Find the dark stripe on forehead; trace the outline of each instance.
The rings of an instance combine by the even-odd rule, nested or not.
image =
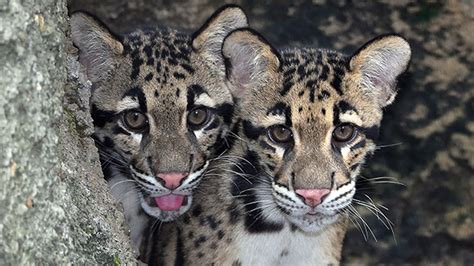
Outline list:
[[[193,108],[194,107],[195,99],[196,98],[201,94],[206,93],[207,95],[207,93],[202,86],[195,84],[191,85],[187,88],[187,110],[189,110]]]
[[[246,137],[250,139],[256,140],[264,131],[264,128],[262,127],[257,127],[253,125],[252,124],[251,122],[247,120],[243,120],[242,123],[243,127],[243,131]]]
[[[146,112],[147,112],[146,98],[144,93],[143,92],[142,88],[135,86],[124,94],[122,97],[122,99],[126,97],[131,97],[134,101],[138,100],[138,102],[140,106],[140,110],[145,113]]]
[[[340,124],[339,113],[339,109],[337,105],[335,104],[333,107],[333,126],[338,126]]]
[[[345,72],[343,68],[338,66],[334,67],[334,74],[332,82],[331,80],[331,85],[336,91],[339,95],[343,95],[343,92],[341,87],[342,79],[344,78]]]
[[[352,106],[352,105],[345,101],[341,101],[337,104],[341,113],[345,113],[352,110],[353,111],[357,113],[358,113],[355,107]]]
[[[278,102],[271,108],[267,111],[267,115],[278,115],[285,116],[285,124],[290,127],[292,126],[291,115],[291,111],[290,107],[286,104],[282,102]]]
[[[94,126],[98,127],[102,127],[107,123],[113,121],[115,114],[113,111],[107,111],[98,109],[98,107],[94,104],[93,103],[91,110],[91,115],[93,119]]]

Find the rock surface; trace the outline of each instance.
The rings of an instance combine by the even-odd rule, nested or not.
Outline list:
[[[130,248],[121,213],[110,198],[101,172],[96,149],[93,142],[88,136],[92,131],[88,107],[88,87],[80,85],[79,65],[73,56],[67,56],[66,50],[71,46],[67,36],[69,30],[66,5],[65,1],[41,0],[32,1],[4,0],[0,2],[0,193],[0,265],[65,264],[116,264],[134,262],[134,255]],[[70,70],[71,75],[67,76],[66,65]]]

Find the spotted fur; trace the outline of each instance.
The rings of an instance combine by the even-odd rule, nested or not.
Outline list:
[[[189,209],[192,201],[192,192],[198,185],[210,161],[231,147],[226,135],[232,130],[233,99],[226,86],[224,61],[220,50],[225,36],[233,30],[247,25],[247,18],[240,8],[230,5],[220,9],[192,36],[169,29],[138,30],[124,36],[115,36],[100,22],[85,13],[76,13],[71,16],[72,35],[74,43],[80,50],[79,59],[86,68],[93,87],[91,107],[95,128],[94,137],[101,156],[102,167],[112,193],[124,206],[125,215],[130,228],[133,242],[138,246],[144,234],[160,221],[172,221]],[[171,193],[186,196],[184,204],[178,210],[165,211],[157,207],[153,198]],[[163,181],[156,177],[159,173],[186,172],[190,174],[173,190],[164,186]],[[187,115],[197,108],[205,108],[209,113],[209,118],[204,125],[197,128],[187,123]],[[145,115],[148,124],[141,130],[132,129],[125,121],[125,114],[132,111]]]
[[[155,252],[149,261],[151,265],[192,264],[239,265],[295,265],[338,264],[346,226],[346,211],[355,192],[355,182],[366,156],[374,151],[377,135],[382,117],[382,108],[391,103],[396,93],[396,78],[406,70],[410,57],[410,47],[404,39],[395,35],[382,36],[371,41],[350,57],[336,52],[318,49],[294,49],[277,52],[259,35],[251,30],[237,30],[225,39],[223,50],[228,66],[227,75],[232,85],[232,93],[238,100],[237,108],[239,129],[238,140],[229,153],[212,166],[212,175],[205,177],[195,197],[195,204],[190,212],[181,217],[178,224],[165,226],[155,240],[154,247]],[[296,193],[296,189],[326,189],[330,192],[314,207],[306,204],[304,199]],[[292,132],[292,142],[283,144],[272,141],[269,130],[276,125],[283,125]],[[343,143],[336,143],[334,137],[335,129],[342,125],[352,125],[357,132],[350,140]]]

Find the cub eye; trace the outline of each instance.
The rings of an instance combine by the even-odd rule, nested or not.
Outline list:
[[[276,143],[285,144],[290,142],[293,140],[293,136],[292,131],[288,128],[284,126],[280,125],[276,125],[269,128],[268,131],[269,138],[274,142]]]
[[[194,109],[188,114],[187,119],[187,121],[189,125],[196,127],[204,125],[208,120],[209,118],[209,112],[207,108],[201,107],[199,107]]]
[[[148,126],[148,120],[146,116],[142,113],[137,111],[129,111],[125,113],[124,112],[123,119],[125,125],[129,128],[133,130],[141,130]]]
[[[342,143],[348,142],[352,140],[357,135],[357,131],[355,127],[353,125],[349,124],[343,124],[338,126],[337,126],[333,132],[332,137],[335,142]]]

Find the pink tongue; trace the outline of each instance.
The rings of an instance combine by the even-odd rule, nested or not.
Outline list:
[[[168,211],[172,211],[177,210],[182,206],[185,196],[179,195],[175,195],[172,194],[168,195],[159,197],[155,197],[155,201],[157,205],[161,210]]]

